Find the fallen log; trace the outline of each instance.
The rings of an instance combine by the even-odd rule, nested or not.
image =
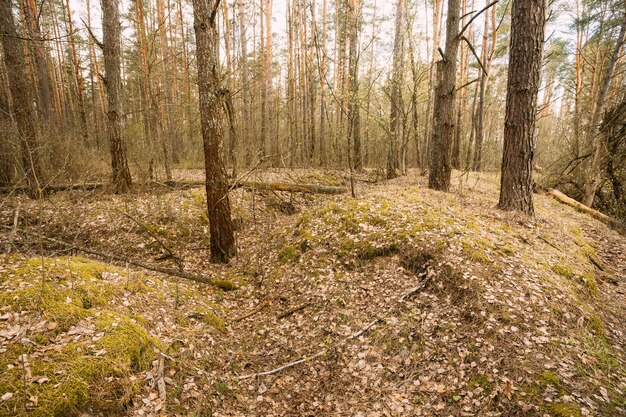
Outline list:
[[[333,195],[346,193],[348,190],[344,187],[320,185],[316,184],[304,184],[280,182],[239,182],[231,185],[234,189],[240,187],[249,189],[293,192],[306,193],[329,194]]]
[[[346,193],[348,191],[345,187],[321,185],[317,184],[307,184],[280,182],[261,182],[239,181],[234,181],[229,184],[230,189],[241,188],[257,190],[294,192],[305,193],[328,194],[333,195]],[[190,188],[204,186],[205,181],[168,181],[164,184],[168,186],[178,188]]]
[[[106,259],[126,263],[144,269],[182,278],[193,281],[218,287],[224,290],[232,290],[236,289],[235,285],[230,281],[224,279],[214,278],[210,278],[177,270],[159,267],[150,265],[118,255],[103,252],[95,249],[83,247],[57,239],[48,237],[38,233],[28,231],[23,229],[15,228],[16,232],[62,246],[69,249],[97,256]],[[7,229],[12,229],[8,226],[0,225],[0,227]]]
[[[551,188],[547,190],[547,194],[564,204],[572,207],[589,215],[615,229],[623,232],[625,228],[623,222],[622,222],[587,206],[579,202],[556,189]]]
[[[42,187],[43,194],[47,194],[55,192],[75,190],[92,190],[99,189],[104,187],[104,183],[79,183],[75,184],[56,184],[46,185]],[[16,186],[12,187],[9,186],[0,188],[0,193],[5,194],[9,194],[15,192],[20,193],[24,193],[29,191],[29,187],[25,186]]]

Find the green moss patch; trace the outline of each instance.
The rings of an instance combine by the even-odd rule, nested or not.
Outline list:
[[[3,353],[0,357],[0,394],[11,393],[8,399],[0,403],[0,415],[25,415],[44,416],[77,415],[87,409],[103,414],[116,415],[122,414],[140,388],[140,379],[135,374],[149,367],[159,344],[140,324],[140,320],[109,310],[108,305],[120,292],[128,291],[120,281],[108,282],[103,274],[116,274],[115,270],[103,264],[85,259],[69,257],[45,259],[12,258],[9,266],[0,271],[0,305],[3,311],[13,315],[13,322],[0,322],[0,330],[13,329],[15,334],[1,337]],[[126,286],[138,291],[145,291],[143,280],[137,278]]]

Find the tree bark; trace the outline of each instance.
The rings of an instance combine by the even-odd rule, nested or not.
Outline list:
[[[455,131],[455,119],[456,73],[456,63],[459,46],[459,34],[460,4],[459,0],[448,0],[448,12],[446,24],[446,43],[444,56],[442,60],[437,62],[437,83],[434,107],[431,158],[429,177],[429,187],[437,190],[448,191],[450,186],[451,174],[451,152]]]
[[[119,12],[118,0],[102,0],[103,40],[103,50],[108,106],[107,112],[108,122],[108,133],[111,157],[112,177],[115,193],[124,193],[128,191],[132,183],[131,175],[128,165],[123,135],[124,127],[124,116],[122,102],[122,86],[120,62],[120,45],[121,23]]]
[[[236,253],[235,242],[225,169],[221,149],[224,135],[223,128],[223,107],[218,70],[218,60],[219,38],[215,19],[219,8],[220,0],[193,0],[194,22],[194,29],[196,36],[196,51],[198,75],[199,108],[204,150],[208,215],[210,227],[211,261],[227,263]]]
[[[587,143],[593,144],[593,158],[584,186],[584,195],[582,203],[587,206],[592,207],[596,192],[600,183],[603,163],[603,159],[606,154],[606,142],[602,136],[598,136],[599,121],[603,110],[610,83],[612,79],[621,48],[625,40],[626,32],[626,10],[624,13],[623,20],[610,62],[605,74],[601,88],[598,95],[588,132],[587,139]]]
[[[44,182],[40,160],[40,153],[28,87],[23,76],[24,65],[19,38],[14,23],[11,0],[0,0],[0,36],[2,40],[4,62],[7,70],[9,86],[13,104],[13,113],[18,129],[19,141],[22,163],[22,169],[26,178],[30,197],[35,198],[41,197],[41,187]]]
[[[404,56],[405,16],[405,0],[398,0],[396,6],[396,12],[395,33],[393,53],[393,62],[390,99],[390,127],[389,142],[387,160],[387,178],[390,179],[397,177],[399,172],[399,146],[402,134],[402,125],[401,121],[402,109],[402,95],[401,90],[403,78]]]
[[[362,169],[363,160],[362,155],[360,120],[358,73],[358,10],[358,0],[348,0],[349,22],[350,22],[349,31],[350,40],[349,47],[348,69],[349,77],[349,94],[348,111],[349,133],[353,147],[353,169],[358,171]]]
[[[532,166],[535,138],[534,132],[536,115],[537,96],[540,80],[544,39],[545,13],[545,0],[513,0],[512,10],[509,66],[508,73],[503,155],[501,171],[502,175],[500,195],[498,207],[503,210],[517,210],[530,215],[534,215],[533,199]]]

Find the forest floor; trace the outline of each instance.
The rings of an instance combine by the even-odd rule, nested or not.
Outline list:
[[[586,215],[543,195],[535,195],[536,219],[497,210],[498,180],[491,174],[455,175],[451,194],[428,190],[424,178],[412,171],[405,177],[374,184],[357,181],[358,198],[235,190],[231,193],[239,253],[229,265],[211,265],[203,188],[175,190],[154,186],[123,196],[83,191],[61,192],[39,203],[14,194],[0,201],[0,255],[0,415],[45,415],[336,416],[626,416],[626,238]],[[208,276],[220,286],[202,284],[87,255],[21,232],[25,230],[153,265]],[[255,180],[277,179],[331,185],[345,184],[341,173],[304,171],[261,173]],[[202,173],[179,171],[178,179],[198,179]]]

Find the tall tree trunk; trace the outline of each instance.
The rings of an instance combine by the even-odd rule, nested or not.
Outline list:
[[[163,159],[164,168],[167,180],[171,180],[172,174],[171,175],[170,159],[172,152],[176,152],[176,133],[174,127],[172,115],[174,109],[172,97],[172,80],[171,59],[168,42],[165,12],[165,8],[163,0],[156,0],[157,12],[157,27],[159,39],[159,52],[161,71],[161,87],[164,92],[164,108],[157,102],[157,106],[163,110],[157,113],[159,116],[159,122],[162,127],[160,141]]]
[[[607,69],[598,95],[587,136],[587,143],[593,144],[593,157],[584,186],[584,195],[582,203],[589,207],[593,205],[597,189],[600,183],[604,156],[606,153],[606,141],[602,135],[598,137],[598,131],[600,119],[604,106],[610,83],[612,79],[621,48],[624,42],[626,34],[626,10],[624,13],[623,20],[618,37],[616,41],[612,56]]]
[[[7,70],[8,79],[13,105],[13,114],[18,128],[19,140],[23,171],[28,184],[29,194],[32,198],[38,198],[42,195],[41,190],[44,180],[42,174],[40,159],[40,154],[28,87],[23,76],[24,63],[21,51],[20,38],[17,33],[14,23],[11,0],[0,0],[0,35],[2,39],[4,63]]]
[[[461,167],[460,159],[461,155],[461,146],[463,130],[462,126],[464,109],[465,107],[465,95],[466,87],[464,87],[467,79],[467,72],[469,60],[469,51],[467,45],[461,43],[460,56],[460,74],[459,81],[460,89],[457,101],[457,120],[455,130],[455,135],[452,153],[452,167],[455,169],[460,169]],[[465,27],[467,4],[467,0],[462,0],[461,13],[461,27]]]
[[[326,156],[326,141],[325,137],[326,131],[326,103],[325,90],[327,78],[327,50],[326,46],[327,38],[327,0],[323,0],[323,11],[322,20],[323,24],[322,33],[322,39],[321,46],[318,45],[318,56],[321,55],[319,68],[320,86],[320,120],[319,145],[320,165],[325,166],[327,161]]]
[[[349,97],[348,108],[349,134],[353,147],[353,169],[358,171],[362,169],[363,162],[361,146],[360,112],[359,103],[358,60],[358,0],[348,0],[347,4],[349,13],[349,35],[350,39],[349,46],[348,68],[349,78]]]
[[[223,128],[223,107],[218,70],[219,62],[218,58],[219,38],[215,19],[218,12],[220,0],[193,0],[194,20],[194,28],[196,36],[196,52],[198,73],[199,110],[204,149],[207,203],[210,228],[211,262],[226,262],[236,254],[235,242],[228,191],[228,184],[221,149],[224,135]]]
[[[433,99],[433,96],[437,80],[436,79],[436,62],[439,54],[438,50],[440,40],[442,12],[443,4],[443,0],[433,0],[432,13],[433,11],[433,21],[432,23],[433,31],[431,55],[431,62],[429,76],[429,81],[425,129],[424,133],[425,139],[425,147],[426,153],[429,157],[432,152],[432,145],[431,140],[434,126],[432,125],[433,119],[434,121],[432,104],[437,98]],[[424,162],[428,165],[430,165],[430,158],[425,158]],[[428,2],[427,0],[425,2],[425,7]]]
[[[52,102],[46,53],[44,49],[44,40],[41,34],[38,18],[38,11],[34,0],[24,0],[24,25],[28,30],[29,43],[33,52],[34,63],[36,72],[38,99],[38,107],[42,122],[47,123],[50,118],[50,110],[52,106]]]
[[[251,122],[250,109],[249,74],[248,70],[247,33],[247,19],[245,9],[244,0],[237,0],[238,19],[239,23],[240,55],[239,68],[241,69],[242,111],[242,118],[241,141],[242,146],[246,149],[244,159],[246,166],[251,163],[250,141],[249,126]]]
[[[106,85],[108,100],[107,116],[108,120],[108,133],[111,156],[112,174],[112,181],[116,193],[124,193],[128,191],[132,183],[131,175],[128,165],[125,145],[123,136],[124,132],[124,117],[122,101],[122,87],[120,57],[121,49],[120,45],[121,23],[118,0],[102,0],[103,49]]]
[[[476,110],[475,143],[474,157],[472,165],[472,169],[475,171],[481,171],[483,141],[484,137],[484,120],[485,100],[486,90],[489,74],[482,70],[481,71],[478,99],[478,106]],[[481,51],[481,61],[483,65],[487,65],[488,45],[489,17],[490,11],[488,8],[485,13],[483,36]],[[489,6],[489,0],[485,0],[486,2],[485,6]]]
[[[508,72],[506,109],[504,133],[504,145],[501,172],[501,186],[498,207],[503,210],[517,210],[530,215],[534,215],[533,198],[532,167],[535,138],[534,133],[536,114],[537,95],[540,81],[545,20],[545,0],[513,0],[512,10],[509,67]]]
[[[66,0],[67,21],[66,19],[70,50],[76,93],[79,115],[79,120],[82,139],[86,144],[89,136],[87,119],[84,98],[84,83],[79,56],[76,47],[76,41],[73,26],[72,17],[69,0]]]
[[[456,73],[456,64],[459,45],[459,24],[460,4],[459,0],[449,0],[446,27],[446,40],[445,51],[443,59],[437,63],[437,83],[433,113],[433,129],[431,145],[431,159],[429,177],[429,187],[437,190],[448,191],[450,186],[451,174],[451,149],[454,138],[455,128],[455,119]]]
[[[387,170],[386,175],[388,179],[396,178],[399,173],[399,149],[402,133],[402,123],[401,119],[402,109],[402,95],[401,91],[404,71],[404,47],[405,25],[405,0],[398,0],[396,4],[396,12],[395,33],[393,53],[393,62],[390,98],[390,127],[389,142],[387,158]]]

